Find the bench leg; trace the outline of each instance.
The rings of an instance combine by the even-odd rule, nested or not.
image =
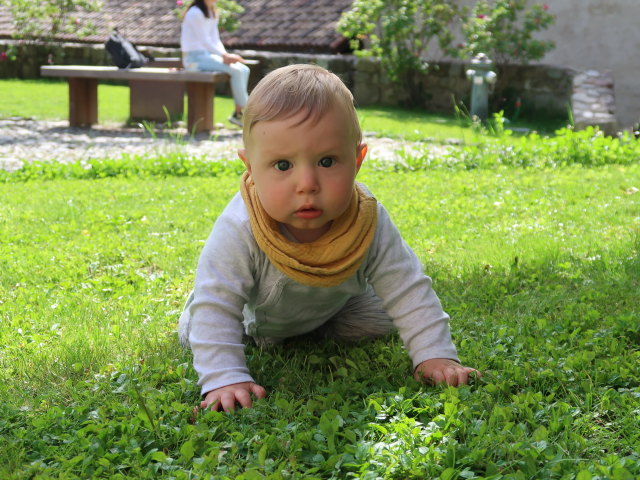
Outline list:
[[[97,92],[98,80],[89,78],[72,78],[68,78],[69,98],[69,122],[71,127],[89,127],[97,122],[98,105],[97,100]]]
[[[130,102],[130,118],[133,120],[147,120],[160,122],[173,121],[183,116],[185,87],[184,82],[167,82],[153,81],[129,80]],[[170,118],[167,120],[167,112]]]
[[[213,103],[215,91],[214,85],[210,83],[194,82],[187,82],[188,105],[187,120],[187,128],[190,133],[196,133],[213,130]]]

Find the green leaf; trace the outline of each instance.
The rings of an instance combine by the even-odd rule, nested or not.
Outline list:
[[[547,429],[543,426],[539,426],[533,433],[533,437],[534,441],[546,441],[548,438],[548,433]]]
[[[576,480],[592,480],[592,475],[589,471],[585,470],[583,470],[579,472],[576,477]]]
[[[440,480],[455,480],[458,476],[458,474],[456,470],[450,467],[445,470],[441,473]]]
[[[192,459],[195,453],[195,451],[192,440],[188,440],[181,446],[180,451],[181,456],[184,460],[188,461]]]
[[[151,456],[151,460],[153,460],[160,463],[164,463],[166,462],[168,457],[167,458],[166,454],[161,451],[155,451]]]

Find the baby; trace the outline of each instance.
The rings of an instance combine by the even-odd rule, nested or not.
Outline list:
[[[252,91],[245,112],[243,129],[244,149],[238,152],[246,167],[239,190],[218,218],[199,258],[194,288],[179,322],[180,341],[191,347],[203,397],[201,408],[233,410],[237,404],[250,408],[253,397],[264,398],[267,391],[253,380],[245,362],[244,341],[250,337],[259,345],[275,344],[286,338],[313,332],[319,337],[350,339],[381,337],[397,328],[413,363],[415,378],[432,383],[465,384],[474,369],[460,365],[451,338],[448,319],[417,257],[404,241],[386,211],[365,186],[354,181],[367,152],[350,92],[337,76],[317,66],[292,65],[272,71]]]

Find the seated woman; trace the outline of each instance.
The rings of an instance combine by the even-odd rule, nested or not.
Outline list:
[[[247,89],[250,70],[244,63],[244,59],[239,55],[227,53],[219,34],[216,6],[217,0],[194,0],[188,8],[183,20],[181,35],[181,46],[184,67],[188,70],[210,71],[228,73],[231,78],[231,89],[235,104],[235,110],[228,120],[238,126],[242,127],[242,112],[248,100],[248,93]]]

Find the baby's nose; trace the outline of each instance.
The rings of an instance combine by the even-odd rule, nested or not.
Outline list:
[[[298,190],[305,193],[313,193],[319,191],[319,184],[318,179],[316,173],[313,168],[304,168],[300,170],[298,180]]]

